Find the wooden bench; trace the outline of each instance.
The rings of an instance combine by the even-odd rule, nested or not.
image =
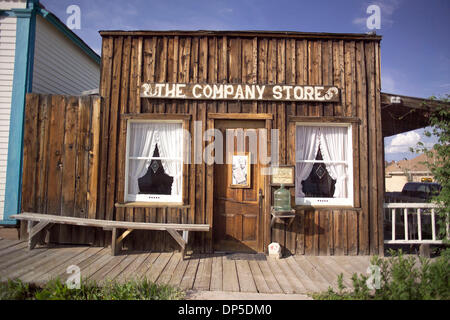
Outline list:
[[[184,259],[185,251],[188,240],[189,231],[195,231],[208,232],[211,227],[207,224],[180,224],[158,223],[132,222],[104,220],[70,217],[44,214],[34,213],[22,213],[10,216],[13,219],[30,221],[28,232],[29,233],[28,246],[29,250],[33,249],[36,245],[39,238],[39,234],[43,233],[55,224],[64,224],[89,227],[100,227],[106,230],[112,230],[111,254],[116,255],[123,240],[134,230],[146,230],[167,231],[181,247],[182,258]],[[119,229],[126,230],[119,235],[118,234]],[[182,235],[178,232],[182,230]]]

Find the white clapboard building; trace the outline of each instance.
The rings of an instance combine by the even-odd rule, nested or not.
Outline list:
[[[26,93],[62,94],[67,95],[80,95],[84,92],[99,88],[100,68],[100,57],[61,21],[53,14],[47,11],[38,0],[0,0],[0,225],[15,224],[14,220],[9,219],[9,216],[20,211],[20,195],[22,164],[22,150],[24,111]]]

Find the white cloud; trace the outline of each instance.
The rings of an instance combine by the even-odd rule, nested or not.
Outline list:
[[[420,140],[421,140],[421,136],[416,132],[415,131],[411,131],[409,132],[397,135],[393,138],[390,144],[386,149],[385,152],[388,153],[402,153],[409,152],[409,148],[411,147],[415,147]]]
[[[224,8],[218,11],[220,12],[218,13],[225,14],[233,13],[233,9],[231,8]]]
[[[396,82],[391,74],[382,73],[381,77],[381,81],[382,91],[384,92],[393,93],[397,91],[396,84]]]
[[[362,27],[365,28],[366,26],[367,17],[358,17],[360,18],[356,18],[351,22],[354,24]]]

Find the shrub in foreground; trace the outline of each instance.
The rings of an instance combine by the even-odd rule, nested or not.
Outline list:
[[[369,299],[381,300],[450,300],[450,249],[446,249],[441,256],[432,260],[424,258],[419,258],[419,264],[414,256],[406,256],[400,251],[391,251],[392,258],[382,258],[375,256],[371,259],[371,264],[379,267],[379,285],[378,289],[370,289],[366,283],[370,276],[353,274],[352,279],[353,288],[351,289],[345,287],[343,283],[343,275],[340,274],[337,281],[338,285],[338,290],[337,292],[330,287],[327,292],[312,295],[314,299],[329,300],[371,300]]]
[[[91,281],[87,281],[83,280],[79,289],[72,289],[59,279],[55,279],[40,287],[30,284],[26,284],[19,280],[9,280],[0,284],[0,300],[176,300],[181,299],[185,296],[182,291],[166,285],[158,285],[145,279],[137,280],[132,280],[125,283],[120,283],[112,281],[108,281],[101,285]]]

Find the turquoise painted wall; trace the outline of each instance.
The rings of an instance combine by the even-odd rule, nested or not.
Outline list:
[[[13,9],[9,14],[13,15],[17,17],[16,33],[16,41],[13,86],[12,93],[10,123],[8,150],[7,166],[3,220],[0,224],[16,224],[15,220],[9,219],[9,216],[20,212],[22,171],[23,141],[24,115],[26,93],[31,92],[33,63],[34,43],[36,19],[36,1],[28,1],[26,9]]]

